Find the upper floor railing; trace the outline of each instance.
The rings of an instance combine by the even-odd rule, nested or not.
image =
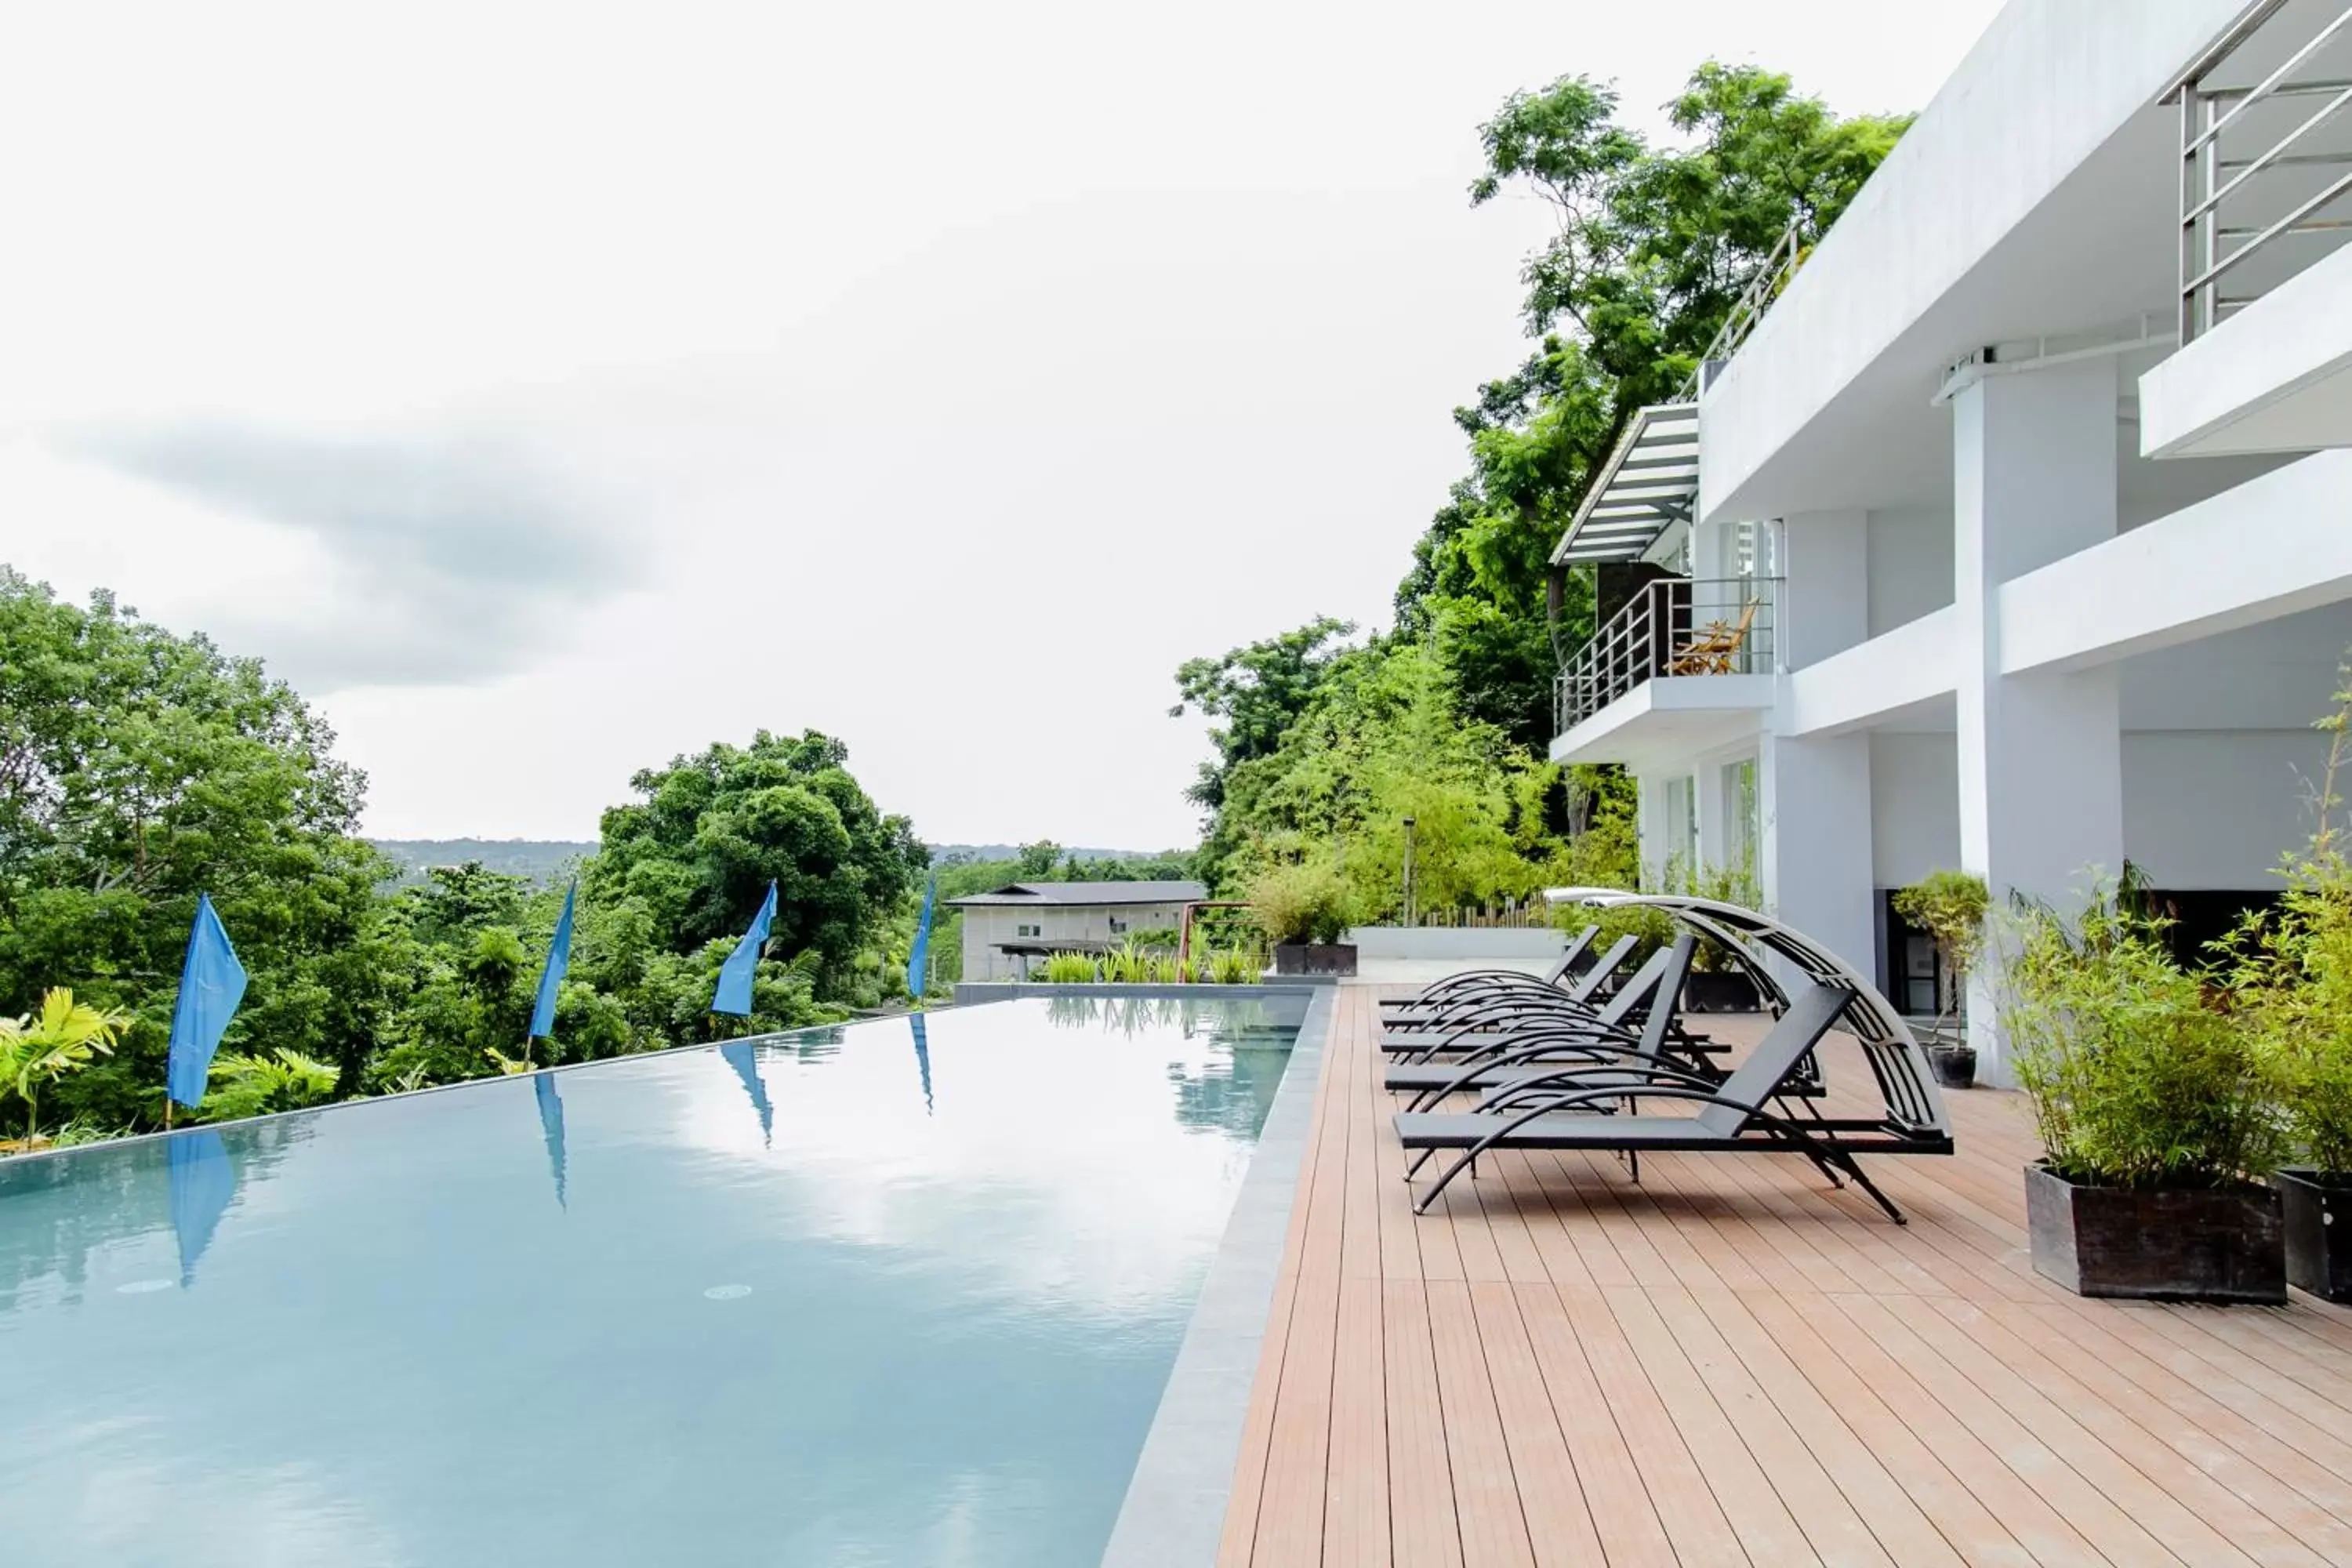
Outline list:
[[[1729,361],[1782,291],[1810,250],[1802,244],[1800,224],[1792,220],[1733,306],[1681,391],[1677,402],[1696,402],[1709,375],[1709,368]]]
[[[1754,576],[1704,579],[1668,577],[1650,581],[1566,663],[1559,676],[1556,691],[1556,733],[1564,733],[1646,681],[1662,677],[1768,673],[1773,668],[1777,578]]]
[[[2175,89],[2181,112],[2179,336],[2184,345],[2320,258],[2352,230],[2352,8],[2336,0],[2261,0],[2183,74]]]

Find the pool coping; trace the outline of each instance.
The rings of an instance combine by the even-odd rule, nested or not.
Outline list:
[[[1215,1561],[1238,1463],[1248,1406],[1273,1305],[1297,1189],[1309,1137],[1334,1009],[1334,989],[1316,987],[1145,1441],[1102,1560],[1105,1568],[1206,1568]]]

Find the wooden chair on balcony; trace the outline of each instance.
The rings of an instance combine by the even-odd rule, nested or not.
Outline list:
[[[1725,674],[1735,673],[1738,658],[1752,630],[1761,599],[1748,599],[1737,622],[1717,620],[1707,623],[1685,645],[1675,650],[1669,661],[1666,673],[1676,676]]]

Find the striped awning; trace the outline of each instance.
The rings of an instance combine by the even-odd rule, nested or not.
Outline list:
[[[1650,405],[1639,411],[1584,497],[1551,560],[1555,564],[1628,561],[1639,559],[1672,522],[1688,521],[1698,488],[1698,415],[1696,402]]]

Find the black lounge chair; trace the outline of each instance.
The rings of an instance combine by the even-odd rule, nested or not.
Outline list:
[[[1475,1030],[1496,1031],[1530,1016],[1553,1016],[1564,1008],[1589,1013],[1600,1010],[1595,999],[1637,945],[1634,936],[1621,938],[1572,984],[1565,987],[1540,984],[1527,976],[1519,977],[1527,984],[1467,995],[1450,1007],[1383,1020],[1383,1049],[1423,1049],[1435,1040]]]
[[[1459,1092],[1544,1083],[1570,1066],[1596,1069],[1664,1064],[1712,1080],[1724,1077],[1708,1055],[1723,1048],[1681,1032],[1675,1005],[1690,966],[1696,938],[1686,933],[1658,952],[1623,985],[1609,1005],[1591,1019],[1566,1018],[1533,1023],[1498,1037],[1471,1036],[1467,1051],[1440,1063],[1427,1054],[1411,1064],[1390,1066],[1382,1080],[1387,1090],[1413,1094],[1407,1110],[1425,1110]],[[1638,1034],[1625,1026],[1637,1010],[1643,1016]]]
[[[1455,1176],[1492,1150],[1591,1151],[1637,1157],[1641,1152],[1726,1153],[1789,1152],[1805,1155],[1837,1186],[1848,1176],[1898,1224],[1907,1223],[1898,1207],[1865,1176],[1855,1159],[1860,1153],[1949,1154],[1954,1143],[1939,1100],[1923,1074],[1916,1041],[1906,1051],[1879,1052],[1865,1027],[1859,1035],[1885,1095],[1886,1113],[1878,1119],[1828,1118],[1768,1109],[1798,1077],[1818,1042],[1857,1000],[1854,987],[1832,980],[1816,984],[1799,996],[1746,1061],[1720,1083],[1656,1064],[1631,1076],[1624,1068],[1563,1068],[1548,1081],[1499,1088],[1469,1113],[1406,1112],[1394,1119],[1403,1146],[1422,1152],[1413,1171],[1434,1151],[1460,1150],[1459,1155],[1413,1205],[1423,1214]],[[1643,1099],[1684,1100],[1702,1107],[1693,1117],[1612,1114],[1621,1103],[1630,1112]],[[1890,1088],[1890,1072],[1909,1081]]]
[[[1584,956],[1599,934],[1599,925],[1589,925],[1566,945],[1560,957],[1549,972],[1538,976],[1517,969],[1483,969],[1460,972],[1431,983],[1412,997],[1382,998],[1379,1005],[1384,1014],[1393,1016],[1431,1011],[1489,990],[1538,985],[1562,990],[1578,961]]]

